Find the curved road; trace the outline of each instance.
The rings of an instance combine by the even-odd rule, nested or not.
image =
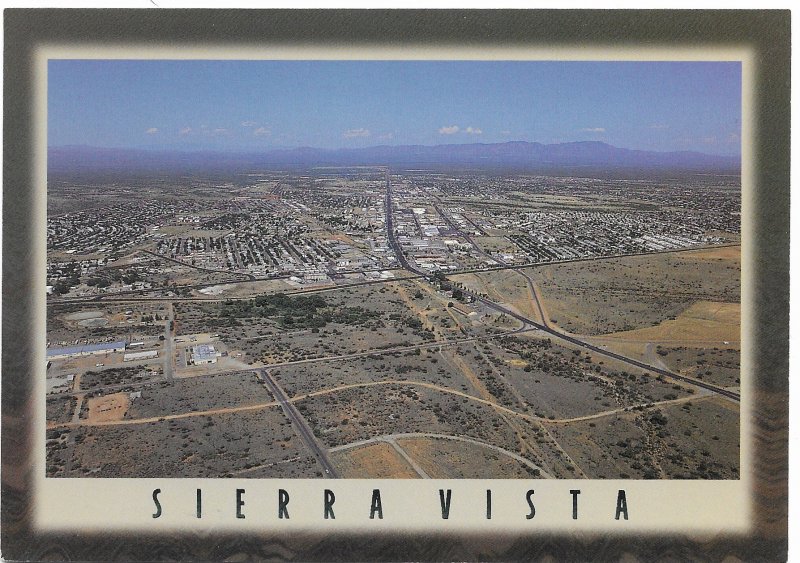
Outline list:
[[[618,408],[587,415],[570,418],[558,419],[545,418],[520,412],[491,401],[460,391],[430,383],[412,380],[386,380],[371,382],[347,384],[298,395],[287,399],[287,404],[297,403],[306,399],[356,388],[387,385],[399,385],[416,386],[454,395],[480,403],[506,413],[528,420],[548,424],[566,424],[600,418],[634,410],[639,407],[648,409],[666,405],[712,398],[714,395],[698,396],[691,396]],[[72,421],[63,423],[47,422],[47,429],[65,428],[81,426],[106,426],[142,424],[161,421],[256,410],[284,405],[276,400],[267,402],[241,406],[216,408],[202,411],[193,411],[176,414],[155,416],[142,418],[101,421],[80,420],[74,417]],[[84,394],[78,394],[79,400]],[[254,369],[247,372],[252,373]],[[78,407],[76,413],[80,412]]]

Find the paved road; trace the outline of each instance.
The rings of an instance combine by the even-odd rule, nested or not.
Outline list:
[[[564,334],[540,323],[534,321],[520,314],[468,290],[463,291],[471,295],[477,300],[494,309],[528,324],[559,339],[566,341],[599,354],[666,377],[684,382],[706,389],[735,401],[740,401],[740,394],[725,388],[709,384],[705,382],[677,374],[672,372],[597,346],[570,335]]]
[[[418,275],[428,277],[429,275],[411,266],[407,260],[399,244],[396,239],[393,221],[393,210],[391,184],[388,171],[386,173],[386,198],[385,202],[386,212],[386,220],[387,238],[390,247],[394,253],[399,264],[404,268]]]
[[[320,446],[308,424],[292,403],[288,399],[284,391],[274,379],[269,372],[269,370],[259,369],[258,372],[267,386],[281,406],[287,416],[293,423],[293,425],[298,434],[323,468],[325,478],[339,478],[338,472],[335,469],[327,456],[327,452]]]

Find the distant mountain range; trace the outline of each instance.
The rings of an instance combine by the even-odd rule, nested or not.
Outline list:
[[[597,169],[656,169],[739,174],[740,157],[713,155],[690,151],[658,152],[618,148],[602,142],[574,142],[555,144],[515,141],[495,144],[468,144],[379,146],[349,149],[322,149],[306,147],[250,152],[155,150],[77,146],[52,147],[48,149],[48,169],[49,173],[98,171],[111,172],[150,172],[165,171],[188,172],[248,170],[276,168],[307,168],[317,166],[385,165],[397,168],[422,167],[444,168],[449,167],[526,170],[591,167]]]

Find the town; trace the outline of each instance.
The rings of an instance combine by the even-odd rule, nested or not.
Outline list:
[[[739,234],[740,197],[729,185],[661,185],[644,182],[604,182],[570,178],[486,178],[476,193],[468,193],[477,178],[460,179],[441,174],[390,175],[378,170],[357,175],[285,178],[263,174],[246,187],[220,186],[218,194],[202,201],[176,187],[174,200],[148,200],[147,205],[125,202],[132,190],[110,191],[120,204],[53,216],[48,221],[48,291],[75,297],[163,287],[174,269],[220,274],[230,279],[286,279],[298,284],[337,283],[391,277],[398,264],[388,244],[383,183],[392,181],[394,234],[405,256],[425,271],[459,272],[474,269],[673,250],[735,242]],[[114,264],[134,248],[138,251],[122,264]]]
[[[739,472],[741,193],[738,176],[706,174],[625,179],[492,171],[417,169],[360,166],[248,171],[220,177],[129,177],[50,181],[47,228],[47,475],[54,477],[284,477],[737,479]]]

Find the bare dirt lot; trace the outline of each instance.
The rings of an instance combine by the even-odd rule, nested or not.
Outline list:
[[[519,251],[518,247],[511,242],[504,236],[496,237],[485,237],[481,236],[473,238],[474,242],[483,250],[488,253],[511,253]]]
[[[111,394],[88,398],[87,403],[88,413],[86,418],[88,422],[103,422],[120,420],[124,418],[128,410],[130,402],[127,393],[115,393]]]

